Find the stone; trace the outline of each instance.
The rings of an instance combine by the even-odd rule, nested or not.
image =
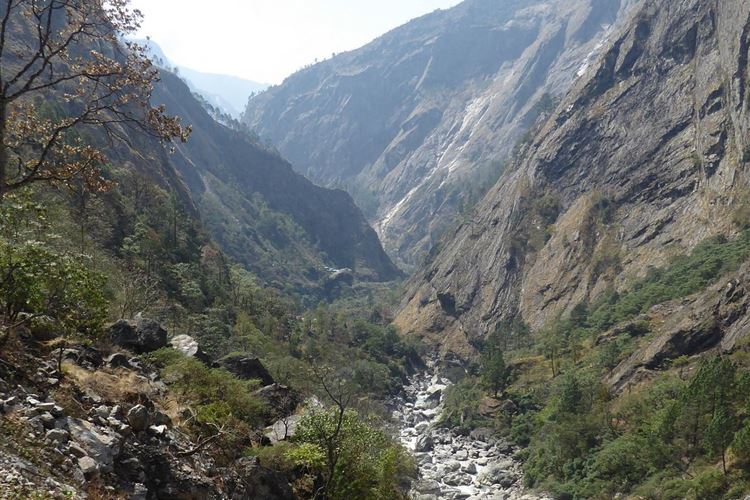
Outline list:
[[[105,363],[111,368],[121,368],[130,369],[131,366],[128,360],[127,356],[121,353],[113,353],[105,359]]]
[[[133,486],[133,490],[128,500],[147,500],[148,493],[148,489],[143,483],[137,483]]]
[[[186,356],[197,359],[205,364],[210,364],[211,361],[209,357],[201,348],[197,341],[193,337],[186,335],[178,335],[169,340],[172,348],[180,352]]]
[[[166,426],[171,426],[172,422],[169,416],[163,412],[158,410],[154,410],[151,415],[151,419],[153,424],[159,426],[163,425]]]
[[[29,331],[34,339],[40,342],[48,342],[58,338],[62,335],[62,330],[57,321],[50,317],[46,316],[39,316],[33,318],[29,323]]]
[[[274,383],[266,386],[252,393],[265,403],[270,415],[272,421],[275,419],[280,419],[293,414],[300,402],[300,398],[299,394],[288,387],[283,385]]]
[[[85,456],[78,459],[78,465],[86,480],[94,479],[99,473],[99,466],[95,460],[88,456]]]
[[[129,410],[126,416],[126,418],[133,431],[138,432],[145,430],[149,427],[150,420],[148,411],[146,407],[142,405],[136,405]]]
[[[446,468],[451,471],[457,471],[461,469],[461,463],[457,460],[449,460],[446,464]]]
[[[475,463],[473,462],[469,462],[467,463],[462,465],[462,466],[461,470],[466,473],[469,474],[476,474],[477,472],[477,468]]]
[[[159,436],[164,436],[168,429],[169,428],[165,425],[153,425],[148,428],[148,430],[153,434]]]
[[[44,412],[37,417],[41,422],[46,429],[50,429],[54,427],[56,418],[52,414],[48,412]]]
[[[83,448],[88,456],[95,460],[104,470],[110,470],[114,460],[115,453],[119,447],[120,441],[119,437],[113,432],[108,429],[99,428],[90,422],[70,417],[67,418],[70,434],[70,438]]]
[[[140,354],[151,352],[167,346],[167,331],[158,323],[152,320],[143,318],[139,316],[134,321],[120,320],[109,327],[108,331],[111,342],[116,345]]]
[[[100,405],[92,409],[92,414],[104,419],[108,418],[110,414],[111,409],[105,405]]]
[[[82,457],[87,456],[87,452],[82,447],[75,443],[70,443],[68,447],[68,451],[74,456],[78,458]]]
[[[242,380],[259,380],[263,386],[268,386],[274,384],[274,381],[270,374],[257,357],[249,357],[241,355],[230,355],[220,360],[219,365]]]
[[[45,435],[45,439],[53,443],[62,444],[67,443],[69,439],[69,434],[67,431],[60,429],[50,429]]]
[[[471,431],[470,436],[473,440],[478,441],[485,443],[490,442],[494,434],[494,430],[490,428],[482,427],[483,428],[478,428]]]
[[[504,488],[508,488],[517,482],[519,478],[512,472],[498,465],[490,465],[479,475],[478,480],[481,484],[490,485],[499,485]]]
[[[294,437],[298,425],[302,418],[302,415],[291,415],[277,421],[267,429],[265,434],[271,441],[274,444]]]
[[[434,448],[434,443],[432,435],[427,434],[421,436],[417,438],[415,446],[415,452],[431,452]]]

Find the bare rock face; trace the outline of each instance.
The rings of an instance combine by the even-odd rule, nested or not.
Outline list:
[[[468,192],[495,180],[506,158],[521,135],[550,104],[549,96],[562,95],[593,61],[618,21],[624,18],[631,2],[626,0],[468,0],[454,8],[421,17],[352,52],[345,53],[293,75],[283,83],[249,100],[244,121],[262,136],[271,140],[299,171],[323,185],[342,186],[352,194],[374,224],[387,250],[411,266],[418,264],[443,230],[450,226]]]
[[[519,159],[476,208],[471,221],[459,227],[436,256],[411,281],[397,323],[404,332],[420,335],[439,345],[443,353],[453,352],[465,358],[473,355],[472,339],[489,333],[500,320],[520,314],[535,330],[583,300],[597,300],[611,283],[621,290],[633,279],[644,275],[650,266],[662,267],[674,254],[688,251],[705,238],[719,234],[731,236],[738,231],[731,220],[748,188],[748,70],[750,40],[750,3],[744,0],[663,2],[648,0],[639,4],[630,23],[611,37],[604,50],[520,155]],[[684,332],[685,342],[702,344],[699,332]]]

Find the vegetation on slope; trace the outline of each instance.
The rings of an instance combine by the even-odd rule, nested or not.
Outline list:
[[[523,447],[527,485],[556,493],[561,498],[609,498],[618,493],[633,493],[646,498],[736,498],[750,489],[750,471],[747,454],[750,431],[750,366],[745,345],[730,356],[683,357],[666,361],[654,381],[638,385],[617,396],[601,380],[638,346],[638,337],[650,338],[651,325],[643,317],[653,306],[701,292],[750,258],[750,234],[746,231],[733,240],[717,237],[702,242],[689,254],[678,256],[665,268],[652,270],[622,293],[612,291],[596,303],[578,305],[570,314],[534,335],[519,321],[502,323],[482,348],[484,356],[471,375],[448,392],[445,417],[446,425],[473,427],[491,425]],[[500,411],[493,419],[479,413],[482,400],[492,395],[500,383],[506,397],[513,401],[518,411],[512,414]],[[631,326],[621,332],[611,329],[626,322]]]

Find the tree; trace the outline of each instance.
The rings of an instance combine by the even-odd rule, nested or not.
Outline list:
[[[129,0],[6,0],[0,3],[0,201],[10,192],[31,184],[42,182],[65,184],[81,178],[91,190],[104,190],[108,184],[101,176],[100,168],[106,161],[105,154],[83,138],[96,137],[128,143],[128,130],[137,130],[166,142],[176,138],[186,140],[189,130],[181,127],[179,118],[167,116],[164,107],[152,107],[150,97],[159,72],[146,55],[146,49],[134,43],[123,41],[123,36],[139,29],[141,13],[129,7]]]
[[[493,393],[496,399],[499,392],[505,388],[507,384],[509,375],[509,371],[505,361],[503,352],[499,344],[500,340],[496,334],[490,336],[482,354],[482,363],[481,374],[485,384]]]

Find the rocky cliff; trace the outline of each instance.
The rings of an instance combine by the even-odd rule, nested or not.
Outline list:
[[[387,34],[359,50],[346,53],[295,74],[286,81],[249,101],[244,121],[263,137],[270,139],[298,169],[316,182],[347,188],[374,223],[388,252],[410,265],[418,264],[463,205],[472,204],[476,192],[495,181],[515,143],[556,96],[562,95],[595,58],[619,20],[625,18],[631,2],[616,0],[469,0],[452,9],[434,12]]]
[[[534,329],[539,330],[580,303],[594,301],[612,287],[620,291],[654,267],[661,267],[709,236],[719,234],[732,237],[745,222],[748,199],[748,60],[750,45],[750,1],[741,0],[661,2],[650,0],[640,3],[631,22],[611,37],[603,52],[557,108],[509,170],[476,208],[471,220],[456,230],[426,268],[413,278],[397,322],[403,330],[429,338],[446,353],[472,356],[472,341],[494,329],[499,321],[519,314]]]

